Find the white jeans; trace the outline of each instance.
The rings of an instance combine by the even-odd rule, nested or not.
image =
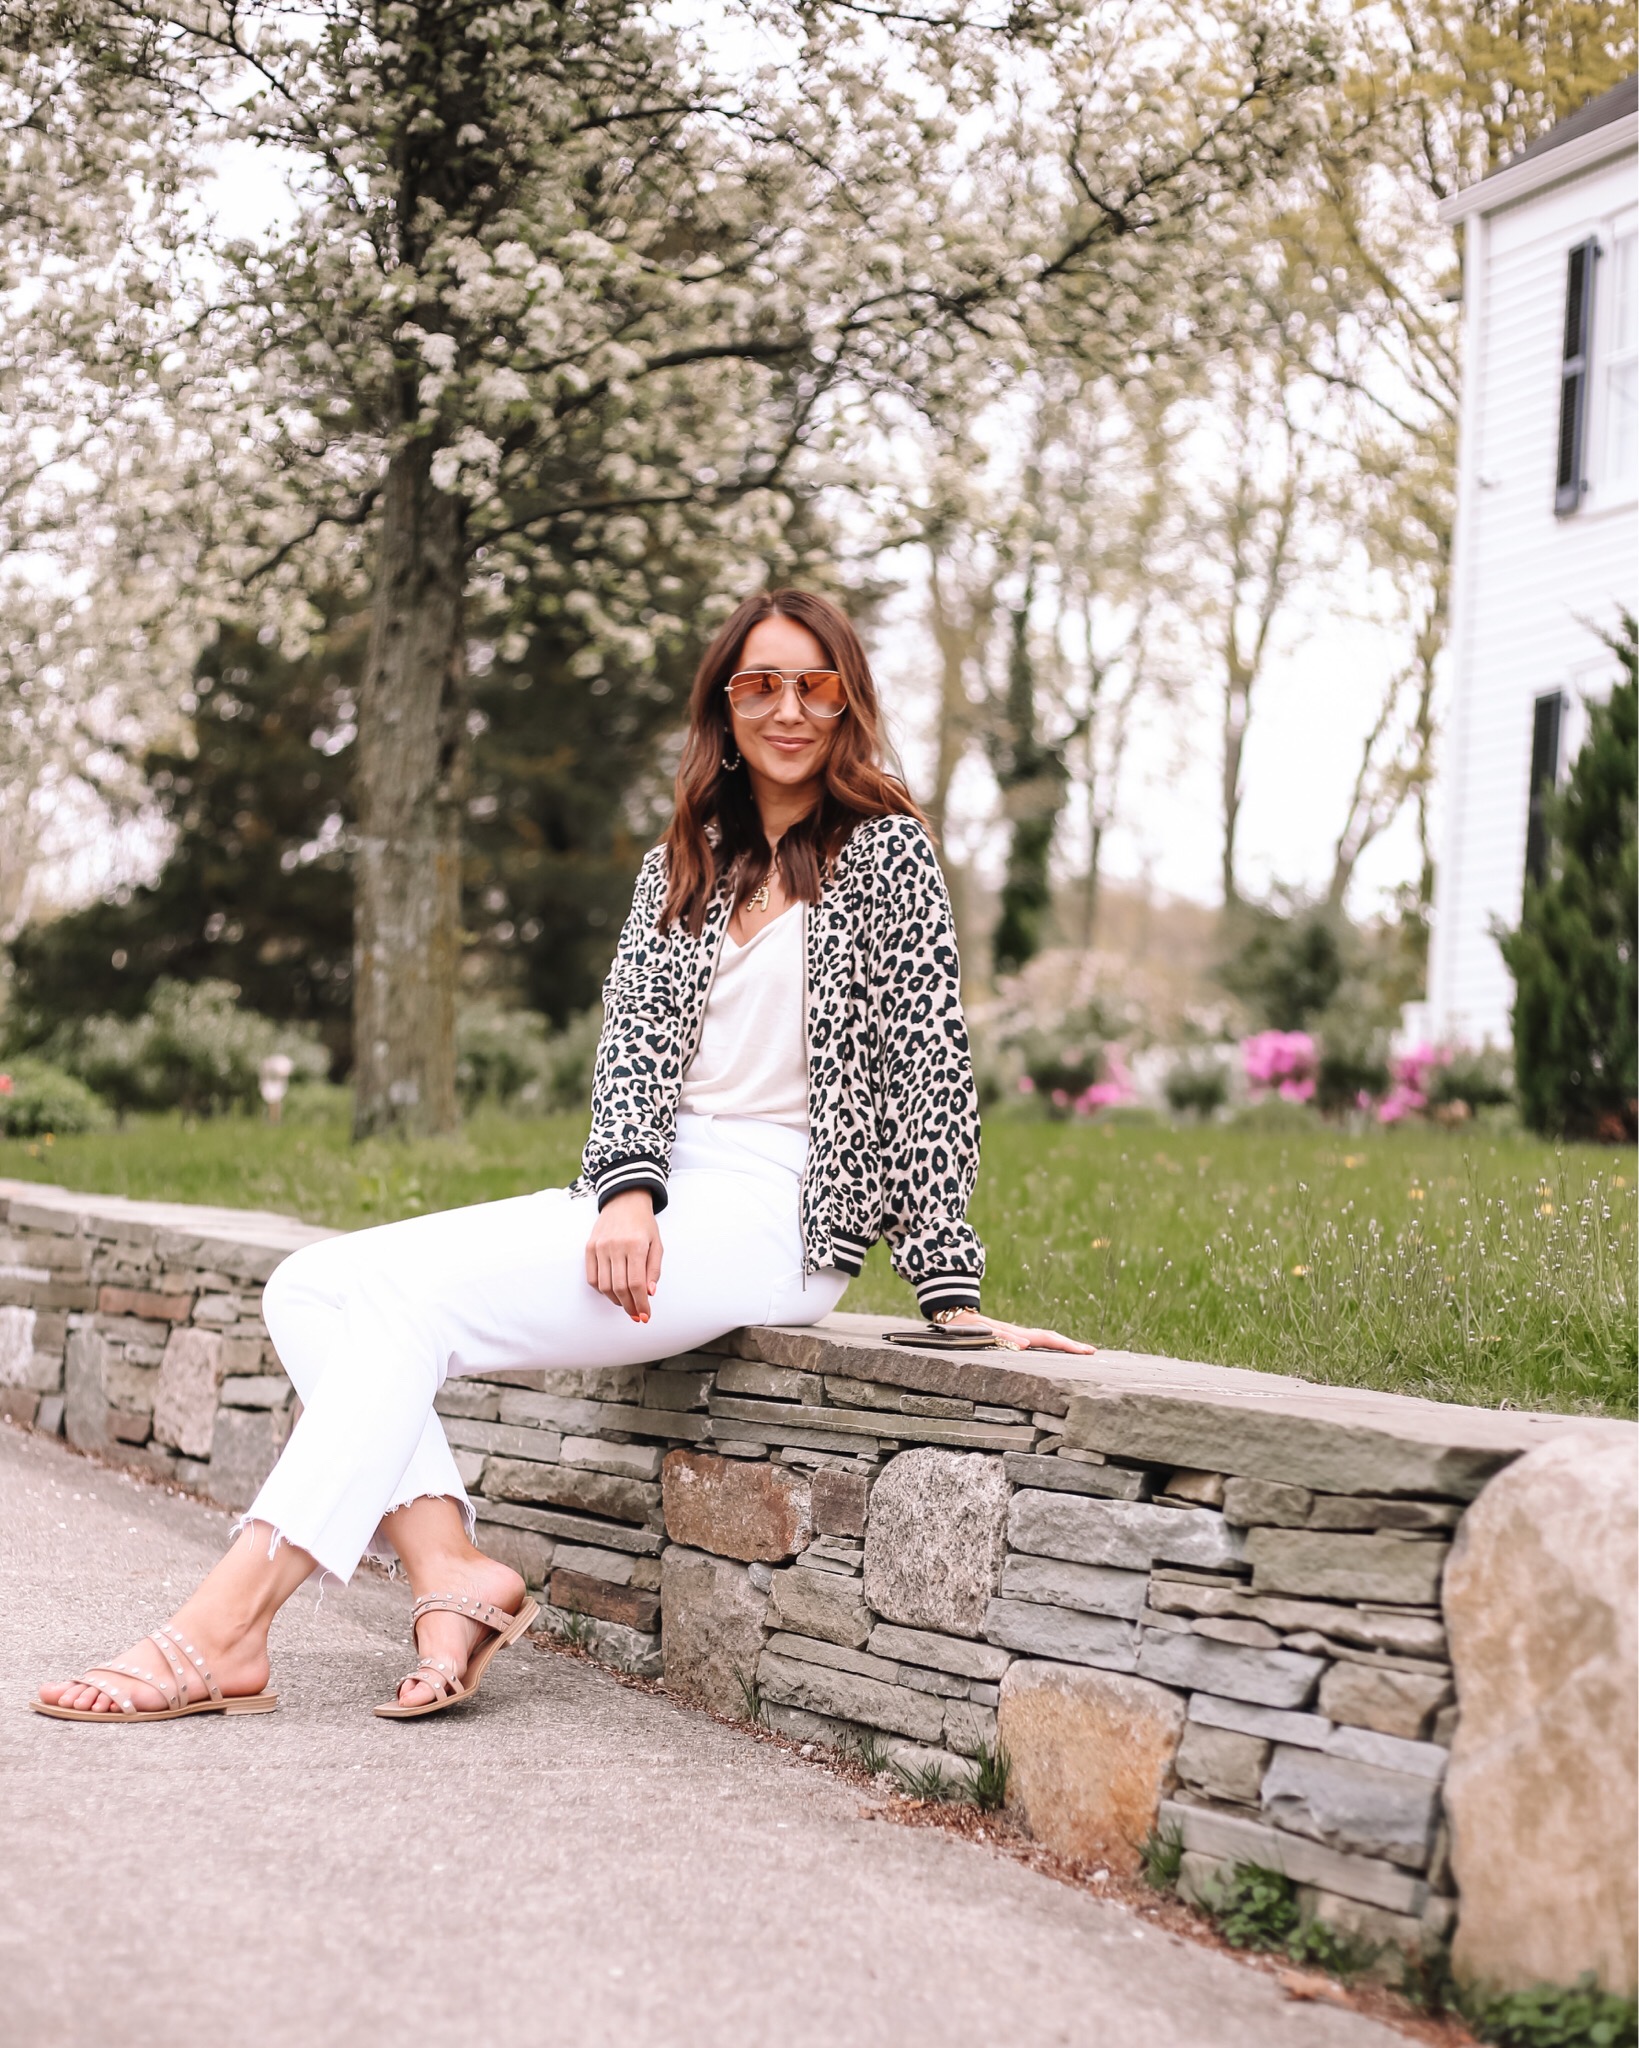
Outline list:
[[[638,1325],[586,1281],[583,1250],[597,1213],[593,1201],[559,1189],[441,1212],[318,1242],[291,1254],[267,1282],[262,1306],[269,1331],[304,1407],[286,1449],[243,1520],[264,1523],[345,1582],[363,1554],[393,1555],[378,1527],[383,1516],[421,1496],[451,1496],[474,1519],[432,1402],[447,1376],[526,1368],[613,1367],[670,1358],[748,1323],[812,1323],[836,1306],[848,1277],[832,1269],[804,1279],[797,1192],[808,1143],[805,1133],[759,1120],[680,1117],[666,1207],[659,1220],[665,1260],[649,1323]]]

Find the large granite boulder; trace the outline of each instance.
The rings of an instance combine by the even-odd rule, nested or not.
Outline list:
[[[1176,1757],[1185,1724],[1186,1700],[1168,1688],[1129,1674],[1047,1662],[1022,1661],[1012,1664],[1001,1683],[998,1740],[1011,1760],[1008,1800],[1019,1808],[1032,1835],[1059,1854],[1077,1862],[1101,1862],[1128,1874],[1138,1868],[1140,1846],[1154,1828],[1161,1803],[1172,1787]]]
[[[871,1491],[864,1553],[864,1592],[867,1605],[879,1616],[904,1626],[976,1638],[984,1634],[987,1605],[997,1586],[1003,1556],[1009,1489],[1000,1457],[919,1447],[892,1458]]]
[[[1634,1446],[1603,1434],[1575,1432],[1533,1451],[1494,1480],[1466,1515],[1445,1574],[1444,1600],[1460,1706],[1446,1795],[1461,1908],[1453,1958],[1459,1976],[1508,1988],[1570,1983],[1590,1969],[1607,1988],[1635,1990],[1639,1855],[1639,1695],[1639,1521]]]

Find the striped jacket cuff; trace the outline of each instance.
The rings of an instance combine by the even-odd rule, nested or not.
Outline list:
[[[593,1176],[599,1210],[617,1195],[639,1189],[649,1192],[657,1215],[666,1208],[668,1197],[666,1173],[663,1163],[649,1157],[635,1155],[610,1162]]]
[[[978,1279],[966,1274],[946,1274],[926,1277],[915,1284],[919,1305],[925,1317],[930,1317],[937,1311],[980,1308],[980,1285]]]
[[[831,1239],[832,1263],[837,1269],[856,1277],[861,1272],[869,1246],[863,1239],[856,1239],[833,1229]]]

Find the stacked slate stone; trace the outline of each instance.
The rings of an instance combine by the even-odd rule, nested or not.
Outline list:
[[[1450,1930],[1456,1904],[1446,1837],[1447,1758],[1458,1724],[1442,1579],[1467,1504],[1522,1452],[1526,1471],[1568,1426],[1563,1419],[1486,1413],[1114,1353],[1091,1362],[890,1348],[872,1318],[840,1317],[815,1330],[743,1330],[711,1350],[629,1370],[537,1371],[449,1381],[436,1400],[488,1551],[511,1562],[544,1600],[543,1627],[722,1713],[952,1784],[1007,1751],[1010,1799],[1034,1836],[1072,1860],[1131,1869],[1156,1828],[1180,1838],[1185,1890],[1200,1898],[1230,1865],[1256,1863],[1287,1873],[1309,1912],[1375,1942],[1413,1943]],[[296,1406],[260,1320],[258,1286],[291,1249],[325,1233],[276,1217],[148,1204],[0,1183],[0,1412],[238,1507],[249,1501],[285,1438]],[[1519,1779],[1515,1735],[1540,1719],[1487,1629],[1485,1552],[1469,1560],[1465,1708],[1484,1737],[1450,1774],[1466,1893],[1478,1880],[1473,1843],[1523,1837],[1500,1793]],[[1631,1492],[1632,1428],[1578,1424],[1622,1477]],[[1631,1526],[1570,1503],[1549,1518],[1557,1530]],[[1544,1614],[1575,1606],[1556,1578]],[[1534,1812],[1549,1792],[1528,1774]],[[1474,1951],[1497,1977],[1495,1948]]]
[[[464,1483],[475,1499],[480,1547],[513,1566],[544,1599],[544,1626],[580,1641],[600,1660],[640,1676],[660,1675],[660,1556],[665,1547],[660,1481],[662,1440],[698,1436],[709,1371],[677,1360],[677,1370],[633,1368],[593,1372],[522,1372],[447,1382],[436,1403]]]
[[[1010,1753],[1016,1798],[1035,1834],[1072,1857],[1129,1865],[1156,1825],[1182,1836],[1185,1888],[1197,1895],[1231,1863],[1266,1863],[1298,1881],[1307,1911],[1376,1942],[1445,1932],[1453,1914],[1440,1797],[1456,1706],[1437,1597],[1452,1533],[1481,1468],[1412,1446],[1381,1493],[1343,1492],[1132,1455],[1123,1404],[1080,1398],[1063,1414],[752,1358],[701,1354],[615,1375],[548,1373],[449,1384],[438,1400],[478,1509],[481,1542],[544,1591],[549,1628],[578,1638],[598,1657],[789,1735],[957,1784],[999,1743]],[[853,1362],[837,1342],[746,1333],[829,1364]],[[995,1392],[998,1368],[943,1361],[941,1383]]]
[[[1045,1683],[1060,1695],[1061,1719],[1080,1705],[1092,1725],[1116,1715],[1157,1723],[1148,1750],[1159,1762],[1177,1731],[1170,1762],[1178,1789],[1159,1805],[1160,1824],[1183,1841],[1185,1893],[1204,1898],[1232,1864],[1258,1864],[1297,1879],[1306,1912],[1371,1941],[1416,1947],[1423,1932],[1446,1934],[1453,1911],[1440,1796],[1456,1709],[1437,1588],[1461,1504],[1451,1500],[1324,1494],[1291,1484],[1113,1462],[1082,1467],[1068,1491],[1022,1486],[1012,1499],[1000,1597],[991,1604],[988,1636],[1034,1657],[1136,1676],[1136,1687],[1016,1665],[1003,1698],[1020,1697],[1021,1754],[1028,1751],[1034,1706],[1026,1697]]]
[[[297,1405],[260,1316],[261,1285],[291,1249],[327,1233],[278,1216],[82,1195],[12,1183],[0,1196],[0,1413],[147,1474],[195,1489],[232,1508],[248,1505],[286,1440]]]
[[[908,1441],[983,1449],[998,1511],[1007,1498],[998,1455],[1041,1435],[1029,1410],[792,1369],[758,1360],[703,1353],[624,1371],[519,1373],[448,1383],[436,1402],[478,1514],[480,1544],[510,1561],[545,1598],[545,1625],[622,1670],[658,1677],[725,1713],[743,1714],[756,1704],[770,1724],[806,1738],[857,1743],[908,1767],[934,1758],[953,1775],[970,1769],[969,1753],[995,1739],[996,1684],[1011,1658],[993,1645],[874,1634],[883,1614],[867,1604],[866,1507],[876,1481]],[[991,1586],[986,1578],[959,1596],[976,1637]],[[880,1496],[875,1557],[898,1555]]]

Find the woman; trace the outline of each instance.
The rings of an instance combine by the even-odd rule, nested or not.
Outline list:
[[[39,1691],[41,1713],[120,1723],[196,1712],[269,1710],[267,1632],[277,1610],[313,1571],[348,1579],[365,1551],[401,1561],[412,1587],[418,1666],[378,1714],[411,1718],[469,1698],[490,1658],[537,1616],[520,1576],[473,1547],[473,1517],[432,1403],[448,1374],[640,1363],[685,1353],[745,1323],[814,1323],[832,1309],[878,1235],[934,1322],[978,1325],[983,1250],[964,1218],[978,1163],[978,1125],[950,908],[927,829],[909,795],[881,766],[877,695],[862,645],[841,610],[821,596],[780,590],[743,601],[708,649],[695,680],[673,822],[644,863],[608,984],[583,1172],[574,1187],[404,1221],[305,1247],[279,1266],[264,1291],[265,1321],[304,1407],[287,1446],[223,1559],[171,1620],[113,1662]],[[998,1340],[1016,1347],[1091,1350],[1053,1332],[989,1322]]]

